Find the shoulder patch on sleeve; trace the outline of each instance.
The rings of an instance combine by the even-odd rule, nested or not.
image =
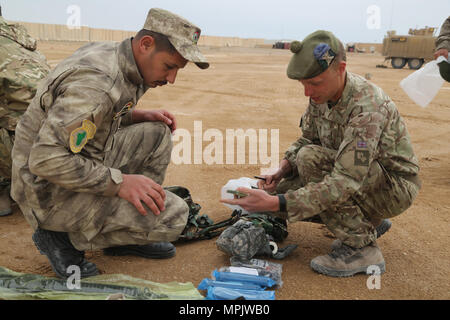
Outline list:
[[[79,153],[87,143],[91,139],[93,138],[96,132],[96,128],[95,124],[88,120],[83,120],[82,126],[73,130],[70,135],[70,148],[73,153]]]

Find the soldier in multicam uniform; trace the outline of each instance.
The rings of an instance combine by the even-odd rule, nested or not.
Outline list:
[[[305,95],[310,97],[310,104],[301,119],[302,136],[289,147],[277,173],[266,177],[266,182],[259,182],[259,188],[268,191],[237,188],[250,196],[237,200],[221,200],[227,203],[239,205],[249,211],[268,211],[278,216],[285,217],[291,222],[302,221],[319,221],[325,224],[337,238],[333,244],[331,254],[314,258],[310,263],[313,270],[331,276],[343,277],[366,271],[369,266],[378,266],[381,273],[385,271],[385,261],[375,239],[391,226],[387,218],[396,216],[408,209],[419,192],[421,183],[418,176],[419,168],[418,161],[414,154],[407,128],[394,103],[380,88],[360,76],[346,71],[346,60],[344,46],[331,32],[318,31],[308,36],[302,43],[295,41],[290,48],[294,53],[287,70],[288,77],[299,81],[304,87]]]
[[[1,15],[1,6],[0,9],[0,216],[5,216],[12,213],[10,196],[11,170],[12,161],[11,154],[14,142],[15,129],[18,121],[25,111],[35,94],[38,82],[49,73],[50,67],[47,65],[45,57],[36,50],[36,40],[30,37],[24,27],[18,24],[12,24],[7,22]]]
[[[448,59],[448,54],[450,50],[450,17],[448,17],[441,27],[440,33],[436,40],[436,47],[435,58],[436,58],[440,56],[446,56],[444,57]]]
[[[91,43],[81,48],[57,66],[41,84],[33,101],[17,126],[13,154],[12,183],[12,196],[18,203],[25,217],[34,229],[33,240],[40,251],[47,256],[53,269],[58,276],[66,279],[68,265],[80,266],[81,278],[98,274],[96,265],[84,259],[84,250],[104,249],[107,255],[137,255],[149,258],[167,258],[175,255],[175,247],[169,242],[177,240],[185,227],[189,211],[187,204],[179,197],[161,187],[171,155],[172,143],[171,134],[176,128],[176,120],[172,114],[164,110],[145,110],[133,108],[148,89],[174,82],[178,71],[191,61],[204,70],[210,66],[196,46],[201,30],[183,18],[162,9],[151,9],[143,29],[134,37],[119,43]]]

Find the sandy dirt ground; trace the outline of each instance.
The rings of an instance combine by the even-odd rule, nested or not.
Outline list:
[[[329,252],[333,237],[324,226],[310,223],[297,223],[289,225],[289,236],[282,245],[295,243],[300,247],[283,262],[283,286],[276,291],[276,299],[450,299],[449,253],[450,235],[450,84],[446,83],[432,103],[426,108],[420,108],[409,99],[399,86],[399,81],[412,72],[408,69],[396,70],[375,68],[376,64],[383,63],[383,57],[375,54],[353,54],[348,55],[348,70],[361,75],[371,74],[371,80],[385,90],[393,99],[407,124],[417,157],[420,161],[423,187],[413,206],[406,212],[392,219],[393,228],[377,241],[385,258],[387,271],[381,278],[381,289],[368,290],[367,284],[368,276],[363,274],[348,278],[332,278],[317,274],[309,266],[311,259]],[[286,69],[291,53],[283,50],[230,48],[203,48],[204,52],[211,64],[210,69],[203,71],[190,64],[180,72],[175,84],[147,92],[140,102],[139,108],[165,108],[176,114],[179,128],[187,129],[194,137],[194,121],[201,121],[203,134],[207,129],[217,129],[225,136],[226,129],[279,129],[279,160],[290,144],[300,136],[299,120],[307,105],[301,84],[286,77]],[[96,264],[102,273],[121,273],[158,282],[191,282],[196,286],[216,268],[229,265],[229,257],[217,249],[214,240],[178,244],[176,257],[166,260],[148,260],[136,257],[105,257],[101,251],[87,252],[87,258]],[[261,163],[249,164],[248,156],[244,164],[171,164],[168,170],[165,185],[181,185],[190,189],[195,201],[202,205],[202,212],[217,221],[229,218],[231,210],[219,203],[221,187],[230,179],[249,177],[260,173]],[[13,215],[0,219],[0,265],[16,271],[54,276],[46,257],[39,254],[31,239],[32,231],[16,206]],[[53,67],[81,45],[74,43],[44,43],[38,46]],[[190,161],[194,162],[194,147]],[[211,142],[203,141],[204,148]]]

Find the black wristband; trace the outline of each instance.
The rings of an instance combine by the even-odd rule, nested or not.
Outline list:
[[[285,194],[279,194],[277,195],[279,199],[279,211],[282,212],[287,212],[287,204],[286,199],[284,195]]]

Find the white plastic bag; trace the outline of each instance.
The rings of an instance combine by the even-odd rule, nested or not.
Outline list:
[[[235,190],[240,187],[244,187],[252,190],[252,186],[257,187],[257,181],[258,180],[245,177],[240,177],[242,178],[229,180],[225,186],[221,188],[221,198],[224,199],[234,199],[234,195],[227,192],[229,190]],[[242,213],[249,213],[241,207],[236,205],[223,204],[226,206],[232,209],[233,210],[242,210]]]
[[[400,82],[400,86],[411,99],[417,104],[422,107],[426,107],[434,98],[443,84],[445,80],[440,76],[438,63],[445,60],[445,57],[441,57],[428,63],[422,68],[411,74]]]

